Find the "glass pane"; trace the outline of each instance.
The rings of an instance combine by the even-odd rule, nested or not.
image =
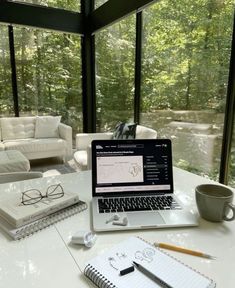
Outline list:
[[[173,147],[174,165],[216,179],[218,178],[222,134],[228,76],[233,20],[233,5],[232,1],[187,0],[173,1],[164,0],[144,10],[143,58],[141,123],[152,127],[158,131],[158,137],[166,137],[172,139]]]
[[[14,116],[13,100],[12,89],[11,75],[10,56],[9,48],[8,31],[8,26],[0,25],[0,40],[1,38],[0,45],[0,117]]]
[[[95,0],[95,9],[96,9],[108,1],[109,0]]]
[[[121,21],[96,34],[96,74],[97,116],[97,131],[106,131],[114,128],[119,121],[133,121],[134,82],[134,74],[135,38],[135,16],[133,15]]]
[[[43,31],[26,28],[14,27],[15,42],[16,64],[18,80],[18,88],[20,116],[41,114],[62,115],[62,122],[72,126],[74,133],[82,130],[81,75],[80,42],[80,37],[73,35]]]
[[[15,2],[23,2],[30,3],[38,5],[46,6],[55,8],[59,8],[63,9],[68,10],[79,12],[80,12],[80,0],[65,0],[67,1],[59,0],[12,0]]]
[[[234,117],[233,132],[233,138],[231,151],[230,158],[229,175],[229,185],[235,188],[235,119]]]

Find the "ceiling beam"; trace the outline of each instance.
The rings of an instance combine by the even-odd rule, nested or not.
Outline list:
[[[90,27],[89,28],[91,33],[94,33],[104,28],[126,16],[130,14],[139,12],[143,9],[148,5],[152,4],[158,0],[109,0],[92,12],[89,16]]]
[[[14,24],[34,27],[65,32],[79,34],[83,35],[84,29],[83,24],[82,17],[81,13],[69,11],[61,9],[37,5],[23,3],[13,2],[6,0],[0,0],[0,22],[10,24]]]

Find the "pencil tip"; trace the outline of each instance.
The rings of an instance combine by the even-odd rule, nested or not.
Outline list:
[[[205,254],[205,257],[209,259],[215,260],[216,258],[216,257],[211,255]]]

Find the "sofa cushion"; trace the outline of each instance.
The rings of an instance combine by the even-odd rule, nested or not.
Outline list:
[[[86,150],[89,145],[90,145],[93,140],[105,140],[112,139],[113,133],[111,132],[99,132],[97,133],[80,133],[76,134],[76,148],[79,150]]]
[[[38,116],[36,117],[35,132],[35,138],[58,138],[59,136],[59,131],[58,129],[61,118],[61,116],[54,116],[56,117],[50,116]]]
[[[54,138],[45,138],[43,139],[21,139],[17,140],[3,141],[6,150],[14,150],[14,149],[19,151],[26,155],[28,154],[26,153],[35,153],[43,151],[57,150],[61,150],[61,154],[63,154],[63,151],[66,149],[67,145],[66,141],[62,139]]]
[[[136,128],[137,124],[135,123],[122,123],[124,122],[120,123],[116,126],[114,131],[113,134],[113,139],[135,139],[136,132]]]
[[[2,132],[2,139],[5,140],[21,139],[30,138],[34,138],[35,132],[35,117],[10,117],[6,118],[1,118],[0,120],[0,124]]]

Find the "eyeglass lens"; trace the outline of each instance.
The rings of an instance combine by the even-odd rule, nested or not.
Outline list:
[[[44,198],[52,199],[56,199],[60,198],[64,196],[64,191],[61,185],[62,184],[54,184],[56,185],[52,185],[47,188],[47,191],[45,195],[42,195],[42,194],[39,190],[35,189],[33,189],[26,191],[22,193],[22,200],[21,202],[25,205],[30,205],[35,204],[40,201]]]

